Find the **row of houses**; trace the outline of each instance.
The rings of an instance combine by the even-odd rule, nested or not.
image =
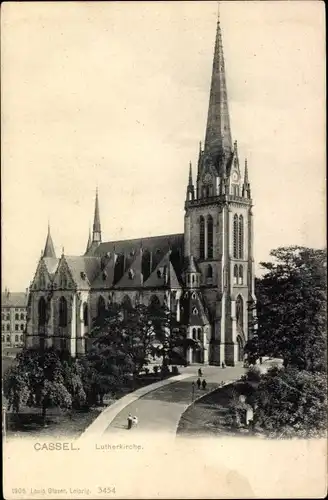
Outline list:
[[[2,342],[2,348],[11,347],[22,347],[24,343],[24,332],[26,331],[27,315],[28,289],[24,292],[11,292],[6,288],[1,297],[1,326],[2,334],[1,338]]]

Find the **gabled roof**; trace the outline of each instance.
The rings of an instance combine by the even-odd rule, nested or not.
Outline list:
[[[134,258],[127,260],[125,267],[125,272],[121,279],[115,284],[115,287],[121,288],[132,288],[139,287],[143,285],[143,278],[141,268],[142,270],[142,253],[141,248]]]
[[[73,279],[77,287],[82,289],[89,288],[96,276],[99,272],[100,268],[100,259],[96,257],[84,256],[63,256],[66,262],[71,273]]]
[[[6,291],[8,292],[3,292],[1,295],[1,306],[4,307],[18,307],[22,308],[27,306],[28,298],[28,294],[23,292],[14,292]]]
[[[189,290],[184,293],[182,303],[184,324],[192,326],[203,326],[209,323],[209,320],[205,311],[203,304],[202,298],[200,292],[196,290]],[[193,313],[194,309],[198,313],[196,314]]]

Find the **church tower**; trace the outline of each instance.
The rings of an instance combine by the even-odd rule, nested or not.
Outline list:
[[[184,252],[186,258],[194,257],[201,272],[201,283],[200,287],[206,306],[211,326],[211,336],[209,348],[209,363],[220,364],[224,361],[228,365],[233,366],[243,358],[243,348],[248,338],[248,304],[254,297],[253,227],[251,190],[248,175],[247,163],[245,163],[244,180],[241,173],[238,154],[237,142],[232,142],[221,28],[219,19],[217,26],[205,140],[204,147],[200,146],[196,186],[195,192],[190,171],[185,206],[185,245]]]

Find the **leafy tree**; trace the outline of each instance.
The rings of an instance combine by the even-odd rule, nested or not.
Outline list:
[[[326,371],[326,251],[294,246],[295,247],[279,248],[270,252],[275,261],[260,263],[265,273],[256,283],[257,309],[257,330],[253,332],[258,334],[258,341],[250,343],[251,352],[257,354],[283,358],[285,366],[295,366],[301,369],[313,371]]]
[[[285,369],[273,368],[263,375],[257,389],[254,418],[254,422],[256,427],[265,431],[273,437],[296,437],[304,438],[321,436],[325,434],[327,426],[327,380],[326,375],[318,372],[314,373],[291,367]]]
[[[16,356],[17,365],[11,368],[5,374],[4,394],[9,402],[9,406],[17,414],[23,405],[41,407],[43,423],[45,423],[47,409],[54,406],[67,409],[71,408],[73,402],[78,403],[80,397],[80,403],[85,396],[81,388],[81,384],[78,380],[79,375],[77,366],[61,359],[62,354],[57,353],[53,348],[46,349],[41,352],[35,349],[25,349]]]

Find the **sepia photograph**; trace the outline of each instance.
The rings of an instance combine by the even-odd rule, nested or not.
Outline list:
[[[1,28],[2,328],[2,419],[4,482],[5,499],[154,498],[324,498],[327,492],[327,313],[325,60],[325,8],[321,1],[182,1],[154,1],[2,2]]]

